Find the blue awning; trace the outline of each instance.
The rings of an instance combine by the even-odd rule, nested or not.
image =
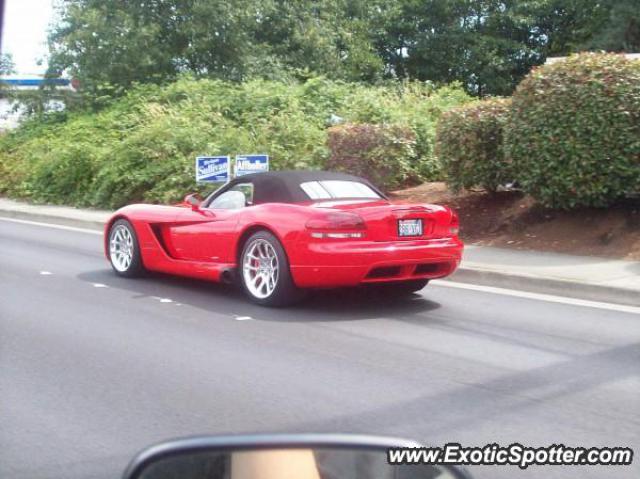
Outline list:
[[[43,85],[66,86],[70,85],[70,80],[66,79],[56,78],[46,78],[44,79],[0,79],[0,82],[6,84],[14,86],[27,86],[38,87]]]

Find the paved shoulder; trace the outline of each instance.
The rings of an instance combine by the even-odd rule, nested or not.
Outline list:
[[[608,258],[589,257],[534,251],[522,251],[488,247],[467,246],[465,250],[462,266],[452,278],[457,281],[566,296],[597,301],[611,302],[636,306],[640,306],[640,262],[619,260]]]

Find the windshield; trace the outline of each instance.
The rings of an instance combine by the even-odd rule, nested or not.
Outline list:
[[[379,199],[382,197],[370,187],[364,183],[353,181],[331,180],[325,181],[314,181],[302,183],[300,186],[310,199],[315,200],[349,198]]]

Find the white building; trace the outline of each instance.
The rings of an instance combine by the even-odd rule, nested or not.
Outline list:
[[[36,91],[46,84],[53,84],[57,90],[74,90],[71,80],[65,79],[46,79],[41,76],[8,76],[0,78],[0,83],[14,91]],[[19,124],[25,112],[14,108],[13,102],[6,98],[0,98],[0,131],[16,128]],[[46,106],[52,110],[60,110],[64,108],[63,102],[53,100]]]
[[[552,64],[567,59],[567,57],[548,57],[545,62],[545,64]],[[640,53],[635,53],[631,54],[623,54],[627,59],[634,60],[640,60]]]

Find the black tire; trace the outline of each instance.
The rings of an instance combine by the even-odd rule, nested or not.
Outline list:
[[[415,293],[421,290],[429,283],[429,279],[418,279],[414,280],[411,280],[399,282],[395,282],[375,284],[371,285],[375,291],[384,294],[398,296],[403,296]]]
[[[130,222],[124,219],[119,219],[113,223],[109,231],[108,244],[107,244],[111,266],[117,275],[125,277],[136,277],[141,275],[145,272],[143,264],[138,239],[134,228]],[[132,256],[129,263],[125,268],[123,263],[119,263],[112,247],[112,242],[119,231],[123,233],[126,229],[132,240],[130,251]]]
[[[285,250],[277,238],[271,233],[265,230],[261,230],[251,235],[245,242],[239,259],[238,270],[238,279],[245,294],[251,301],[262,306],[275,307],[280,307],[289,305],[298,301],[304,297],[304,292],[295,286],[290,271],[289,262]],[[249,286],[244,267],[247,254],[254,247],[256,243],[266,241],[273,249],[277,258],[278,273],[275,282],[275,286],[270,294],[265,297],[257,297]]]

